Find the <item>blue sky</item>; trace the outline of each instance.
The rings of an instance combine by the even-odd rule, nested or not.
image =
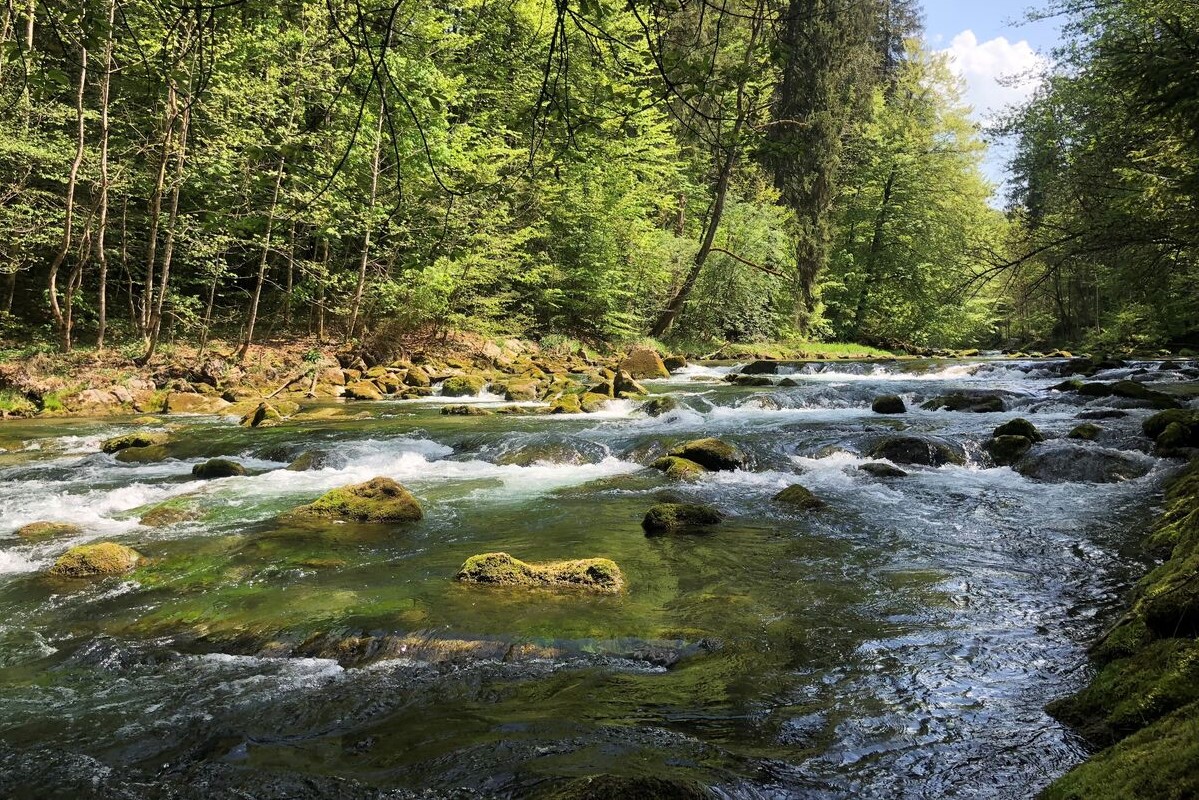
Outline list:
[[[1033,73],[1044,64],[1041,59],[1058,43],[1059,27],[1052,19],[1030,23],[1024,21],[1028,10],[1044,4],[1025,0],[924,0],[926,39],[931,49],[946,51],[955,70],[966,82],[966,100],[974,107],[976,119],[983,123],[1006,106],[1023,101],[1036,89],[1036,80],[1025,80],[1016,85],[1003,86],[1002,79]],[[996,184],[1004,180],[1006,155],[1001,147],[992,147],[986,163],[986,173]]]

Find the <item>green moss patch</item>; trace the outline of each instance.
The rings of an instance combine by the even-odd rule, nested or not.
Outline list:
[[[470,583],[547,588],[581,589],[605,593],[616,593],[624,588],[624,579],[619,567],[611,559],[597,558],[539,563],[533,564],[524,562],[506,553],[488,553],[469,557],[455,577],[458,581]]]

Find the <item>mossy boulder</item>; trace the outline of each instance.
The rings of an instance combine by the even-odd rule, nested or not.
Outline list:
[[[678,503],[660,503],[651,507],[642,521],[642,526],[648,535],[662,534],[707,527],[718,524],[724,519],[724,515],[712,506],[698,504]]]
[[[244,466],[236,461],[224,458],[213,458],[195,465],[191,468],[193,477],[204,479],[213,479],[246,475],[246,470]]]
[[[1139,401],[1153,408],[1166,409],[1178,408],[1179,404],[1173,397],[1151,389],[1138,382],[1130,380],[1121,380],[1113,383],[1094,382],[1082,384],[1077,390],[1080,395],[1099,398],[1110,397],[1116,397]]]
[[[180,413],[189,414],[213,414],[218,413],[227,408],[231,404],[221,397],[211,394],[204,394],[188,392],[171,392],[166,395],[163,408],[164,412],[170,414]]]
[[[136,551],[126,546],[111,542],[100,542],[73,547],[57,559],[48,572],[52,575],[66,577],[88,577],[97,575],[120,574],[132,571],[142,559],[141,555]]]
[[[903,470],[886,463],[878,462],[869,462],[858,466],[859,470],[878,478],[896,478],[905,477],[909,474]]]
[[[613,377],[613,384],[615,393],[617,397],[628,397],[639,396],[647,394],[648,390],[635,379],[626,371],[621,370]]]
[[[588,413],[595,413],[603,410],[607,405],[610,398],[604,395],[596,393],[587,392],[580,396],[580,406],[583,412]]]
[[[704,466],[688,459],[676,456],[665,456],[653,462],[652,468],[662,471],[668,477],[674,479],[692,479],[709,471]]]
[[[1135,607],[1152,633],[1160,637],[1199,637],[1199,548],[1195,548],[1186,558],[1175,557],[1151,576],[1155,579],[1144,590]]]
[[[1170,424],[1178,424],[1189,427],[1194,426],[1199,427],[1199,411],[1188,409],[1170,409],[1158,413],[1146,419],[1142,424],[1142,430],[1149,439],[1157,439],[1166,429]]]
[[[430,377],[424,370],[419,367],[411,367],[403,374],[403,381],[407,386],[425,388],[430,387],[432,382]]]
[[[1032,448],[1033,441],[1026,436],[1018,435],[998,435],[987,441],[984,447],[995,463],[1000,466],[1008,466],[1014,464]]]
[[[582,408],[579,395],[573,394],[563,394],[554,400],[551,404],[549,413],[554,414],[573,414],[582,413]]]
[[[19,537],[28,541],[40,541],[53,538],[63,538],[83,534],[83,527],[72,523],[49,521],[37,521],[25,525],[17,529],[15,533]]]
[[[169,434],[162,432],[135,432],[114,437],[104,440],[101,445],[102,453],[113,454],[125,449],[147,447],[165,444],[169,439]]]
[[[513,380],[506,384],[504,388],[504,399],[510,402],[533,401],[539,398],[540,382],[533,380]]]
[[[153,528],[159,528],[199,519],[202,515],[200,510],[195,506],[195,495],[185,495],[169,499],[151,507],[140,515],[139,524]]]
[[[452,397],[477,396],[486,386],[486,381],[483,377],[475,375],[459,375],[449,377],[442,384],[440,393],[444,396]]]
[[[671,450],[668,455],[684,458],[699,464],[711,471],[734,470],[742,468],[746,465],[746,459],[743,453],[732,445],[717,438],[704,438],[685,443]]]
[[[374,381],[368,380],[356,380],[346,385],[345,390],[345,397],[352,400],[378,401],[383,399],[384,394]]]
[[[907,435],[886,436],[877,442],[868,450],[868,457],[876,459],[884,459],[897,464],[911,464],[938,467],[948,464],[965,464],[965,456],[963,452],[948,443],[935,438]]]
[[[827,507],[827,503],[816,496],[807,488],[799,484],[792,484],[773,496],[773,500],[804,510],[817,510]]]
[[[652,379],[661,378],[668,378],[670,374],[662,359],[656,351],[647,347],[632,348],[619,365],[619,370],[627,372],[629,376],[635,380],[648,378]]]
[[[488,416],[494,412],[476,405],[468,404],[443,405],[440,411],[441,415],[458,416]]]
[[[1005,410],[1004,400],[999,394],[984,392],[953,392],[948,394],[935,397],[923,403],[921,407],[927,410],[943,410],[977,413],[997,413]]]
[[[262,401],[253,410],[242,417],[239,424],[245,427],[270,427],[282,422],[283,416],[278,409],[268,402]]]
[[[907,411],[906,406],[902,398],[897,395],[890,394],[888,395],[881,395],[873,399],[871,408],[874,413],[885,414],[901,414]]]
[[[1034,424],[1023,418],[1016,418],[999,426],[994,430],[992,435],[997,438],[1005,436],[1020,436],[1026,438],[1033,443],[1044,441],[1044,435],[1036,428]]]
[[[1067,438],[1086,441],[1095,441],[1102,432],[1102,428],[1096,424],[1087,422],[1078,425],[1071,429],[1067,435]]]
[[[618,593],[624,588],[624,578],[616,563],[606,558],[597,558],[536,563],[527,563],[502,552],[477,555],[468,558],[455,577],[459,582],[537,588],[585,590],[602,593]]]
[[[689,365],[687,359],[681,355],[673,355],[663,358],[663,364],[669,373],[674,373],[686,368]]]
[[[332,490],[308,505],[300,507],[293,512],[297,516],[365,522],[384,523],[410,522],[420,520],[423,516],[423,511],[418,501],[402,486],[390,478],[376,477],[369,481]]]
[[[677,410],[681,405],[677,399],[669,395],[660,395],[649,399],[640,408],[641,411],[652,417],[657,417]]]

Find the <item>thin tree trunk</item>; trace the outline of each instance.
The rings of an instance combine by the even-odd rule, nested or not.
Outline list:
[[[101,136],[100,147],[100,176],[98,226],[96,244],[96,256],[99,268],[97,349],[103,350],[107,323],[107,294],[108,264],[105,243],[108,218],[108,200],[110,184],[108,165],[109,133],[109,104],[111,77],[113,70],[114,24],[115,20],[116,0],[108,0],[107,29],[104,54],[104,71],[100,89]]]
[[[330,259],[329,241],[325,238],[322,242],[323,251],[322,266],[322,272],[319,279],[317,341],[322,344],[325,339],[327,281]]]
[[[148,343],[150,339],[151,319],[153,315],[156,265],[162,200],[165,188],[175,122],[178,115],[177,91],[173,80],[168,79],[167,98],[167,110],[164,121],[161,151],[154,188],[151,194],[149,214],[149,227],[147,237],[146,268],[146,276],[141,303],[140,326],[143,336]]]
[[[362,251],[359,266],[358,277],[353,300],[350,324],[347,334],[347,340],[352,339],[357,326],[362,298],[365,286],[372,234],[374,212],[376,205],[379,170],[381,156],[383,121],[385,110],[382,88],[380,86],[380,99],[379,112],[372,163],[371,180]]]
[[[65,205],[64,228],[61,245],[50,266],[48,279],[50,308],[58,329],[63,349],[68,352],[71,347],[69,323],[59,303],[57,281],[59,271],[71,247],[73,236],[73,223],[75,196],[80,166],[83,160],[85,145],[84,99],[87,71],[87,47],[81,47],[79,78],[76,99],[77,136],[75,154],[69,171]]]
[[[283,323],[285,331],[289,331],[291,326],[291,314],[292,310],[291,297],[294,286],[294,274],[297,221],[293,219],[290,230],[288,248],[285,290],[284,294]]]
[[[853,325],[855,335],[861,335],[870,294],[870,288],[876,279],[877,260],[882,248],[883,239],[895,182],[897,175],[897,166],[893,163],[883,190],[881,206],[876,216],[873,234],[867,258],[864,279],[856,304]]]
[[[202,359],[206,346],[209,335],[211,322],[214,306],[216,289],[218,282],[218,278],[214,277],[210,285],[203,324],[202,333],[197,360]]]
[[[251,345],[258,314],[259,305],[270,251],[277,204],[285,168],[286,158],[281,156],[275,179],[272,196],[268,212],[262,247],[259,262],[255,288],[252,298],[245,337],[235,357],[237,362],[243,362]]]
[[[158,284],[158,291],[151,320],[147,350],[139,362],[144,365],[150,362],[156,351],[159,342],[164,306],[169,287],[170,270],[177,223],[179,198],[184,175],[191,106],[192,99],[189,95],[181,113],[175,169],[167,226],[164,238],[163,259]]]

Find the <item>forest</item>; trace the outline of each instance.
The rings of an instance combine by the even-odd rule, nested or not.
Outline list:
[[[1041,12],[1065,19],[1066,38],[1034,99],[987,131],[972,122],[946,58],[921,44],[921,12],[915,0],[584,0],[438,3],[314,0],[210,2],[157,0],[7,0],[0,28],[0,333],[57,347],[120,347],[146,361],[162,339],[203,341],[213,332],[245,347],[264,338],[294,334],[354,342],[373,330],[446,326],[489,334],[620,342],[650,336],[695,343],[803,338],[941,346],[1178,346],[1199,336],[1196,253],[1199,137],[1199,9],[1186,0],[1062,1]],[[1013,186],[1000,202],[980,170],[987,140],[1014,142]]]

